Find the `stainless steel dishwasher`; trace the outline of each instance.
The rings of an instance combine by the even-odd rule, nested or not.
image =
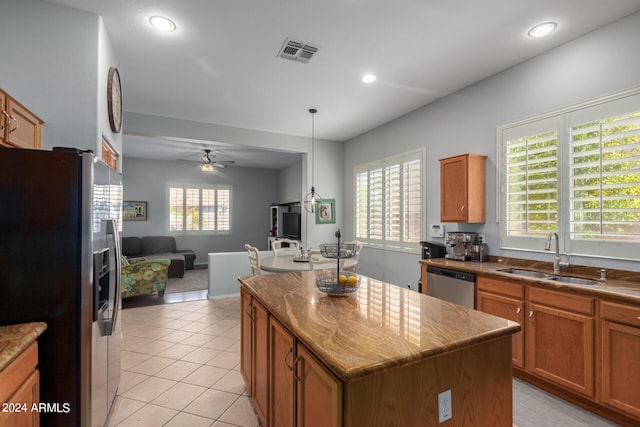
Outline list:
[[[427,273],[426,294],[430,296],[449,301],[465,307],[475,308],[475,274],[453,270],[432,266],[427,266]]]

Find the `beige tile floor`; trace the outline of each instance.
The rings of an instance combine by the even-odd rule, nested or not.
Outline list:
[[[108,427],[144,426],[148,427],[173,426],[206,427],[243,426],[257,427],[259,423],[248,398],[239,369],[240,353],[240,314],[239,297],[214,300],[202,300],[127,309],[123,310],[122,373],[120,385]]]

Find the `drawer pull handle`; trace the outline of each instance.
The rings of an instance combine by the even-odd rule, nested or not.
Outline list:
[[[15,122],[15,127],[9,130],[10,133],[12,133],[18,129],[19,123],[16,118],[12,115],[9,115],[10,120],[16,121]]]
[[[522,321],[521,320],[521,315],[520,317],[521,309],[519,306],[516,311],[516,317],[518,322]]]
[[[529,314],[529,319],[531,324],[534,324],[534,318],[533,320],[534,315],[534,311],[532,309]]]
[[[3,110],[2,113],[7,119],[5,123],[2,125],[1,130],[3,130],[7,128],[10,124],[11,117],[7,112]]]
[[[298,356],[294,359],[293,364],[293,370],[292,368],[293,375],[296,380],[300,382],[302,382],[302,378],[298,375],[298,364],[302,358],[301,356]]]
[[[293,364],[291,365],[290,366],[287,362],[287,357],[288,359],[289,355],[293,353],[293,348],[290,348],[288,352],[287,353],[284,358],[284,362],[288,369],[289,368],[293,373]]]

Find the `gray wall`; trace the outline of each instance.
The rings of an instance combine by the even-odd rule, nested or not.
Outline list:
[[[178,249],[191,249],[197,252],[196,264],[207,264],[207,253],[214,252],[244,251],[244,244],[249,243],[263,250],[267,248],[267,236],[269,232],[269,205],[278,198],[278,171],[252,168],[227,168],[216,174],[204,174],[192,166],[193,162],[147,160],[127,158],[124,164],[123,176],[124,184],[124,200],[148,201],[148,221],[124,221],[123,226],[123,236],[168,235],[166,185],[170,182],[219,184],[232,185],[232,235],[175,235]]]
[[[546,252],[521,252],[499,250],[499,225],[496,221],[495,199],[496,149],[496,127],[508,123],[605,95],[640,86],[640,57],[637,53],[640,36],[640,12],[593,32],[406,115],[345,143],[343,168],[344,178],[343,187],[345,208],[344,229],[353,234],[353,169],[356,165],[420,147],[426,147],[426,193],[427,224],[439,223],[439,164],[438,159],[468,152],[487,155],[487,222],[481,225],[445,224],[446,231],[460,230],[481,232],[487,235],[490,254],[552,261],[552,255]],[[417,262],[419,255],[364,248],[359,272],[404,286],[411,282],[415,283],[419,273]],[[572,258],[572,263],[640,271],[639,263],[592,258]]]
[[[2,45],[3,59],[0,69],[0,86],[45,122],[43,129],[43,149],[50,149],[55,146],[68,146],[97,151],[103,135],[119,152],[121,149],[121,135],[113,135],[109,129],[106,111],[106,83],[109,66],[117,66],[117,62],[101,18],[97,15],[36,0],[3,0],[0,16],[0,39],[4,41]]]

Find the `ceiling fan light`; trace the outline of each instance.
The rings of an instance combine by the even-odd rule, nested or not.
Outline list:
[[[214,169],[213,165],[209,163],[207,163],[201,165],[201,171],[205,173],[213,173]]]

